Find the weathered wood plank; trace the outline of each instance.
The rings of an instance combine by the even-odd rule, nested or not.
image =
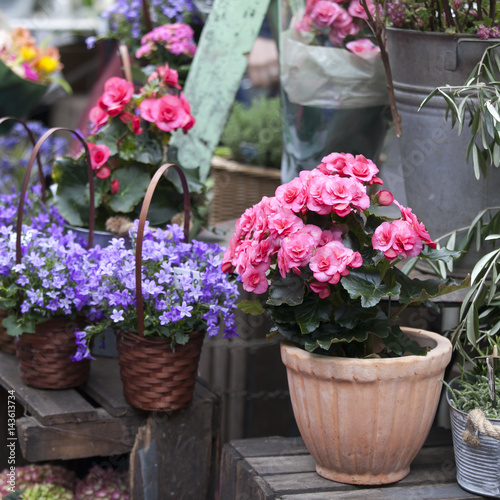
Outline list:
[[[137,415],[142,413],[140,411],[132,407],[127,403],[123,394],[123,388],[119,370],[118,360],[114,358],[97,357],[92,363],[89,380],[81,389],[87,394],[97,403],[107,410],[110,415],[117,417],[128,415]]]
[[[292,455],[307,454],[309,453],[303,442],[301,437],[292,438],[276,437],[272,437],[258,438],[242,440],[234,440],[230,442],[230,445],[234,447],[240,454],[246,458],[251,457],[263,457],[267,456],[272,457],[287,455]]]
[[[305,472],[315,472],[315,462],[311,455],[305,454],[303,455],[284,456],[262,457],[248,457],[246,460],[254,469],[258,474],[264,476],[268,475]]]
[[[111,417],[104,409],[97,409],[97,420],[90,422],[84,422],[63,423],[51,426],[41,425],[34,417],[24,417],[17,420],[17,426],[18,438],[23,457],[30,462],[35,462],[51,460],[83,458],[97,456],[107,456],[125,453],[131,450],[137,430],[144,418],[140,416],[132,416],[119,418]]]
[[[8,390],[14,390],[16,395],[16,401],[22,405],[28,413],[36,417],[44,425],[60,424],[72,422],[86,422],[96,420],[98,416],[96,409],[89,403],[74,389],[60,390],[55,391],[31,388],[25,385],[20,378],[16,357],[0,351],[0,384]]]
[[[185,409],[170,414],[164,413],[153,413],[149,415],[145,424],[139,428],[130,459],[131,498],[135,500],[144,500],[166,498],[188,498],[194,500],[211,500],[215,498],[219,473],[218,468],[220,461],[220,398],[198,379],[192,404]]]
[[[261,26],[269,4],[269,0],[216,0],[204,28],[198,45],[198,49],[190,69],[184,89],[184,93],[191,104],[191,111],[196,120],[196,125],[186,134],[174,132],[169,148],[169,153],[176,149],[178,158],[173,158],[183,167],[189,169],[200,168],[200,178],[203,183],[209,174],[211,158],[218,142],[247,64],[247,57]]]
[[[229,445],[223,446],[221,464],[221,475],[220,479],[221,483],[220,497],[219,500],[233,500],[237,498],[237,465],[243,458],[239,452],[233,447]]]
[[[359,489],[356,491],[349,491],[329,492],[326,497],[324,492],[310,493],[302,493],[274,497],[278,500],[333,500],[337,499],[348,500],[403,500],[401,499],[410,500],[462,500],[479,499],[484,498],[465,491],[455,484],[449,485],[439,485],[434,485],[418,486],[410,488],[402,487],[367,488]]]

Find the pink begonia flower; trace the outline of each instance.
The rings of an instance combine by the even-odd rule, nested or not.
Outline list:
[[[360,18],[366,20],[368,19],[366,12],[359,0],[352,0],[349,5],[348,10],[349,14],[353,17]],[[375,11],[375,6],[370,0],[366,0],[369,11],[373,15]]]
[[[120,116],[120,120],[124,123],[130,123],[131,121],[132,126],[132,130],[134,134],[139,135],[143,132],[143,130],[140,126],[140,118],[137,116],[127,112],[123,112]]]
[[[281,247],[278,252],[278,267],[281,275],[284,279],[288,272],[295,268],[299,268],[308,264],[317,245],[319,239],[310,229],[307,231],[299,231],[282,240]]]
[[[112,194],[117,194],[119,190],[119,180],[117,179],[113,179],[111,183],[111,190]]]
[[[295,29],[298,31],[311,31],[313,28],[313,22],[309,14],[304,14],[304,15],[295,25]]]
[[[338,47],[342,45],[344,41],[347,36],[354,36],[358,33],[360,29],[359,25],[353,22],[351,17],[350,19],[350,23],[348,23],[338,26],[334,23],[328,37],[330,42],[333,46]]]
[[[385,222],[378,226],[372,238],[372,244],[374,249],[382,251],[388,260],[392,260],[398,257],[406,258],[418,256],[422,250],[423,246],[421,239],[409,222],[402,220],[396,220],[391,223]]]
[[[323,230],[320,239],[319,246],[323,246],[332,241],[337,241],[341,242],[344,232],[346,232],[342,226],[338,224],[333,226],[327,230]]]
[[[310,14],[315,6],[318,2],[320,0],[306,0],[306,4],[305,11],[306,14]]]
[[[341,276],[346,276],[349,272],[348,267],[360,267],[362,264],[362,258],[360,254],[346,247],[341,242],[333,241],[319,248],[310,260],[309,266],[313,273],[314,278],[320,282],[327,282],[331,284],[335,284],[339,282]]]
[[[153,122],[161,130],[165,132],[171,132],[182,127],[186,130],[194,125],[194,120],[185,109],[186,104],[179,97],[172,95],[165,95],[158,99],[152,98],[146,99],[142,101],[139,107],[140,112],[143,119],[149,122]]]
[[[347,153],[332,153],[322,159],[322,163],[317,167],[320,171],[327,175],[336,174],[343,175],[343,170],[349,162],[354,160],[354,155]]]
[[[309,286],[314,293],[318,294],[321,299],[324,299],[328,297],[331,293],[331,291],[328,283],[321,283],[317,281],[313,281],[309,283]]]
[[[325,187],[331,177],[318,172],[318,174],[310,176],[308,180],[308,191],[307,206],[308,210],[315,212],[322,215],[330,214],[332,211],[332,207],[330,204],[326,204],[323,198],[323,194],[325,190]]]
[[[132,83],[122,78],[116,77],[111,77],[106,82],[104,86],[104,92],[98,101],[98,105],[111,116],[117,116],[131,99],[134,91],[134,87]]]
[[[182,92],[180,94],[180,100],[185,112],[186,112],[186,116],[182,125],[183,132],[185,133],[195,125],[195,119],[191,114],[191,107],[188,101]]]
[[[111,175],[111,171],[109,167],[110,166],[105,165],[101,167],[96,171],[96,176],[101,179],[105,179],[107,178]]]
[[[95,106],[90,110],[89,115],[89,119],[93,126],[91,134],[95,134],[101,127],[107,123],[109,119],[109,115],[99,106]]]
[[[106,163],[110,156],[110,152],[109,147],[103,144],[99,145],[91,143],[86,143],[89,149],[92,169],[96,170],[103,166]]]
[[[268,287],[268,282],[265,273],[253,268],[248,268],[241,276],[242,284],[244,290],[248,292],[252,292],[256,294],[261,294],[267,291]]]
[[[268,218],[268,226],[271,236],[275,238],[284,238],[302,229],[304,225],[303,221],[293,213],[290,209],[283,208]]]
[[[394,200],[394,198],[391,192],[387,190],[381,190],[376,193],[376,199],[378,204],[382,206],[388,206],[392,204]]]
[[[373,51],[380,52],[380,48],[374,44],[371,40],[367,39],[359,39],[346,43],[345,48],[354,53],[363,53]]]
[[[367,159],[362,155],[358,155],[351,160],[347,161],[345,166],[342,171],[343,175],[349,176],[357,179],[362,182],[370,183],[379,171],[379,170],[376,166],[371,160]]]
[[[339,6],[340,9],[337,16],[334,21],[331,28],[337,30],[343,31],[351,35],[355,35],[359,30],[358,25],[354,23],[352,16],[346,10]]]
[[[165,66],[161,66],[157,68],[160,78],[169,86],[171,86],[180,90],[181,88],[178,82],[178,73],[176,70],[169,68],[167,64]]]
[[[285,184],[280,185],[276,190],[276,198],[283,206],[288,208],[297,213],[301,212],[305,205],[307,200],[307,196],[306,187],[298,176],[291,181]]]
[[[400,208],[401,214],[404,220],[411,224],[414,230],[422,241],[431,248],[436,248],[436,243],[432,241],[429,234],[426,229],[424,224],[419,221],[415,214],[413,214],[412,209],[401,206],[398,202],[394,200],[394,203]]]
[[[253,241],[251,246],[249,246],[247,251],[250,265],[253,267],[265,272],[269,269],[271,262],[271,257],[274,252],[274,245],[271,240],[268,239],[260,241]]]
[[[315,26],[319,28],[327,28],[331,26],[340,14],[343,9],[337,4],[331,2],[327,0],[319,0],[314,6],[311,12],[310,16]]]

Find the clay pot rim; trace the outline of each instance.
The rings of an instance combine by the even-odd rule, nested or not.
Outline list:
[[[451,342],[445,336],[427,330],[407,327],[400,328],[414,340],[421,339],[429,340],[436,345],[428,345],[432,348],[425,356],[413,355],[406,355],[401,357],[389,358],[351,358],[330,356],[326,356],[309,352],[286,339],[282,341],[281,349],[287,351],[287,355],[297,358],[307,359],[315,364],[320,363],[329,364],[333,358],[337,365],[349,365],[362,363],[368,365],[381,366],[398,364],[402,365],[413,364],[416,359],[430,359],[444,356],[450,352]]]

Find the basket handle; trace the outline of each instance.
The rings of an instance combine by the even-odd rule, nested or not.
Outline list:
[[[57,131],[67,131],[71,133],[80,141],[83,146],[85,154],[89,184],[89,223],[88,246],[89,248],[93,246],[93,241],[95,220],[94,183],[90,152],[84,138],[76,131],[72,129],[63,127],[55,127],[48,130],[40,137],[33,150],[28,163],[22,185],[18,209],[16,231],[17,235],[16,242],[16,263],[21,264],[21,239],[22,223],[25,199],[28,185],[34,161],[38,154],[41,147],[47,138]]]
[[[136,246],[136,304],[139,336],[144,336],[144,311],[142,291],[142,278],[141,274],[142,266],[142,254],[144,231],[147,216],[154,191],[159,181],[165,172],[172,166],[179,175],[183,189],[184,219],[184,241],[189,242],[190,205],[189,189],[185,175],[181,168],[175,164],[163,164],[156,172],[151,180],[144,198],[139,218],[139,222],[137,231]]]
[[[25,121],[19,118],[11,116],[7,116],[0,119],[0,125],[7,121],[11,120],[15,121],[23,126],[26,131],[31,142],[34,147],[36,144],[36,140],[31,130]],[[46,205],[46,188],[40,156],[38,153],[36,158],[37,158],[39,178],[42,190],[42,202]]]

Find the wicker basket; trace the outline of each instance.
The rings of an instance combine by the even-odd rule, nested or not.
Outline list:
[[[264,196],[274,196],[276,188],[281,184],[281,174],[279,169],[267,168],[242,164],[219,157],[213,157],[211,164],[211,170],[214,181],[209,217],[210,224],[239,218],[246,209],[261,201]]]
[[[34,334],[22,333],[17,344],[17,355],[21,377],[24,383],[35,388],[48,389],[65,389],[78,386],[84,383],[88,378],[90,370],[90,360],[85,360],[73,363],[70,356],[75,354],[77,348],[75,342],[74,330],[78,326],[76,322],[63,318],[56,318],[36,325]]]
[[[147,214],[156,185],[170,166],[174,167],[180,177],[184,193],[184,240],[189,241],[190,212],[189,191],[184,173],[177,165],[165,164],[158,169],[150,182],[142,205],[137,232],[135,269],[136,283],[136,301],[138,333],[120,332],[117,343],[119,363],[124,395],[128,403],[137,408],[148,411],[172,411],[182,409],[189,404],[193,396],[198,364],[205,332],[201,331],[192,332],[186,345],[175,345],[175,352],[170,348],[172,339],[144,336],[144,309],[141,278],[143,237]]]
[[[149,338],[130,333],[119,333],[117,345],[119,356],[120,371],[125,398],[130,405],[146,411],[172,411],[184,408],[190,403],[193,395],[199,359],[205,332],[192,332],[188,343],[184,345],[177,345],[174,353],[170,347],[171,339]]]
[[[8,334],[6,329],[2,326],[2,322],[7,316],[7,311],[0,309],[0,351],[4,352],[8,354],[15,354],[16,350],[15,337]]]

